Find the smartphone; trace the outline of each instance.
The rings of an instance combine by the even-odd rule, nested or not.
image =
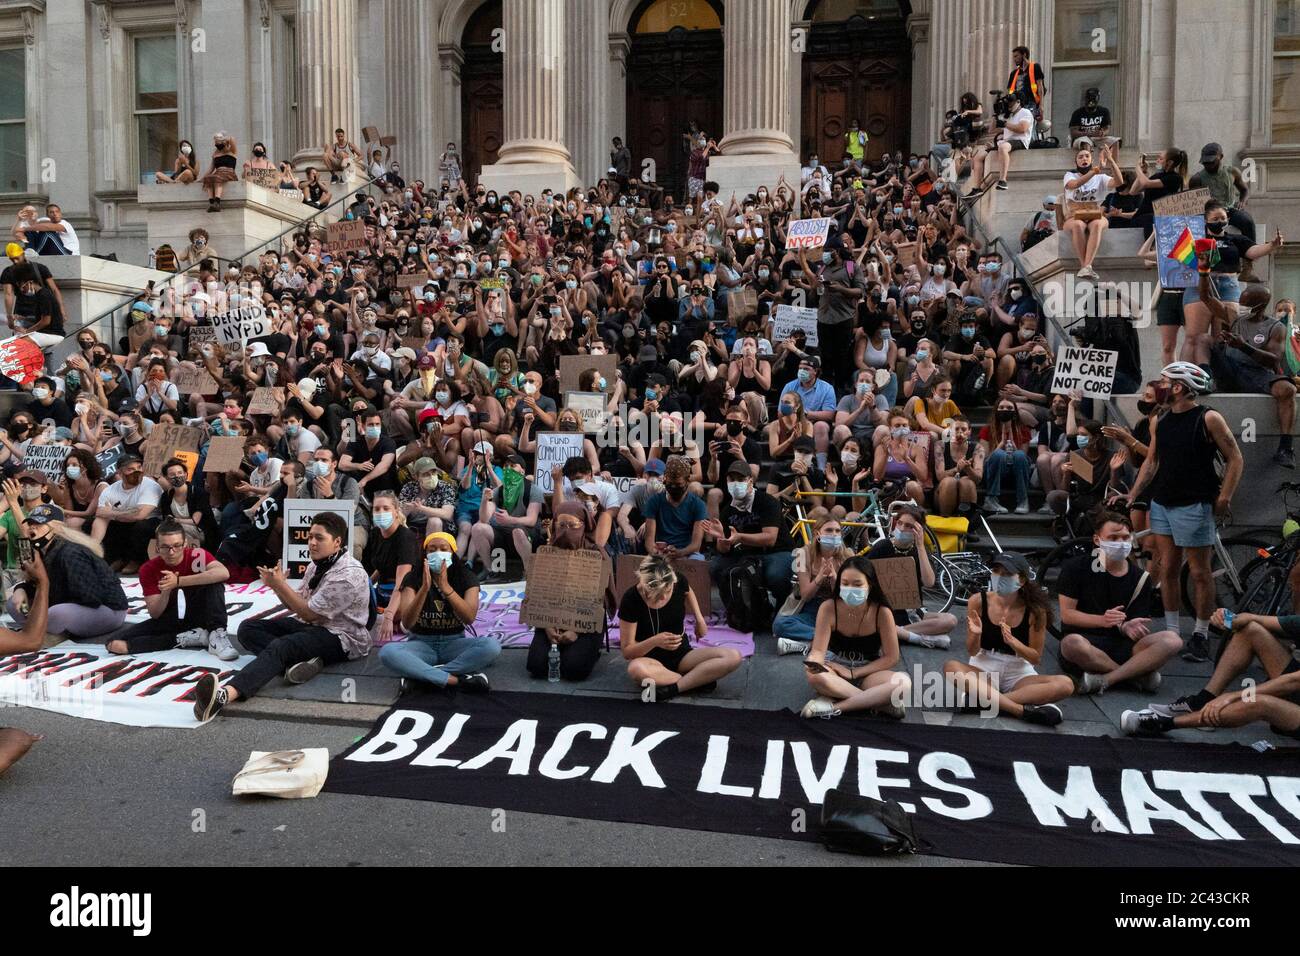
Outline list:
[[[33,543],[30,538],[24,537],[18,538],[20,563],[27,563],[33,561],[34,551]]]
[[[803,663],[805,668],[815,673],[828,673],[830,669],[820,662],[805,660]]]

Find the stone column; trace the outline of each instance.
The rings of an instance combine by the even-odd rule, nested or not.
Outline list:
[[[479,182],[501,193],[514,189],[535,194],[548,187],[560,192],[580,183],[567,145],[565,60],[567,14],[565,0],[503,0],[504,113],[505,139],[496,164],[484,168]]]
[[[351,140],[364,150],[359,122],[357,88],[358,79],[356,41],[357,31],[357,0],[297,0],[296,39],[298,67],[299,106],[297,111],[299,152],[293,157],[296,166],[320,163],[325,144],[332,139],[335,128],[343,128]]]
[[[609,35],[608,48],[609,55],[608,70],[608,124],[607,131],[610,138],[617,135],[627,144],[629,137],[627,122],[627,60],[630,53],[630,36],[624,32]],[[634,168],[631,174],[640,178],[640,171]],[[608,162],[608,153],[609,145],[603,159]]]
[[[584,184],[595,184],[608,170],[611,132],[608,124],[611,116],[607,39],[609,28],[609,0],[568,0],[566,7],[567,16],[565,53],[566,77],[566,138],[577,174]]]
[[[402,175],[408,179],[435,176],[440,152],[434,139],[434,131],[438,124],[438,95],[434,88],[435,75],[432,67],[437,53],[432,12],[425,0],[386,0],[384,15],[386,61],[385,82],[389,128],[380,132],[398,137],[392,156],[402,163]]]
[[[723,155],[711,159],[708,177],[718,183],[724,200],[734,191],[738,197],[753,191],[759,184],[774,188],[782,172],[794,188],[798,189],[799,164],[790,133],[790,113],[799,106],[791,103],[791,29],[790,6],[787,0],[749,0],[728,6],[724,32],[724,136],[718,145]]]
[[[939,119],[948,107],[935,103],[931,94],[930,51],[931,0],[914,0],[911,14],[906,23],[907,33],[912,46],[912,123],[910,131],[910,151],[925,153],[936,140],[940,127]]]

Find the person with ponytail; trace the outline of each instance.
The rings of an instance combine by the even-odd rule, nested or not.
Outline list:
[[[396,492],[385,490],[375,492],[372,505],[371,521],[375,532],[368,539],[361,558],[362,564],[370,574],[372,586],[375,592],[376,607],[382,609],[373,632],[377,643],[383,644],[392,639],[395,624],[398,620],[402,604],[399,586],[422,560],[420,542],[414,532],[409,529]]]
[[[819,609],[834,594],[837,569],[854,554],[844,543],[842,526],[839,520],[824,510],[812,526],[807,543],[793,552],[793,568],[796,578],[796,586],[776,617],[772,630],[778,654],[806,654],[813,638]]]
[[[801,716],[832,718],[852,711],[869,710],[897,719],[903,719],[912,684],[905,674],[893,670],[901,659],[893,611],[879,583],[869,558],[856,556],[839,565],[832,599],[826,600],[819,608],[812,645],[804,661],[809,684],[818,695],[801,709]]]
[[[944,663],[945,678],[957,688],[959,697],[974,698],[992,714],[1003,714],[1045,726],[1056,726],[1064,718],[1056,702],[1074,694],[1074,682],[1065,675],[1039,675],[1034,667],[1042,660],[1047,625],[1050,618],[1050,598],[1041,585],[1031,577],[1028,561],[1019,553],[1002,553],[991,561],[990,590],[971,597],[967,609],[967,640],[968,664],[953,659]]]
[[[426,535],[423,546],[424,554],[419,566],[409,572],[401,586],[401,618],[407,641],[384,644],[379,653],[380,662],[402,677],[401,688],[403,694],[412,688],[412,682],[437,688],[456,688],[484,694],[491,689],[487,677],[482,671],[500,655],[500,645],[492,638],[466,635],[466,628],[472,625],[478,613],[480,592],[478,580],[465,562],[458,557],[456,539],[445,531]]]
[[[581,633],[573,630],[537,627],[529,649],[526,664],[527,671],[533,678],[547,678],[549,673],[549,653],[553,645],[558,647],[560,658],[560,677],[567,681],[581,681],[588,677],[598,661],[603,635],[599,632]],[[557,506],[551,525],[551,544],[559,549],[602,551],[595,543],[596,518],[582,501],[567,501]]]

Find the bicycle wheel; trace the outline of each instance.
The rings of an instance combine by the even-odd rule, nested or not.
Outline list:
[[[954,602],[965,606],[972,595],[986,591],[989,585],[990,572],[980,555],[974,552],[959,552],[943,556],[944,563],[948,566],[953,581]]]
[[[1247,564],[1240,573],[1243,590],[1242,596],[1233,608],[1238,613],[1249,613],[1273,616],[1282,608],[1289,614],[1291,607],[1291,598],[1289,584],[1289,567],[1275,558],[1265,558],[1259,557]]]
[[[1059,594],[1058,584],[1061,569],[1064,563],[1077,557],[1090,555],[1094,549],[1093,539],[1089,536],[1073,538],[1062,543],[1048,553],[1039,564],[1036,573],[1037,582],[1054,595]],[[1055,617],[1049,616],[1048,629],[1058,639],[1063,633],[1060,625]]]
[[[933,552],[928,557],[935,574],[935,586],[922,588],[922,609],[926,615],[943,613],[950,608],[954,600],[954,588],[953,575],[945,560]]]
[[[1258,550],[1267,548],[1269,543],[1256,536],[1242,535],[1220,540],[1232,564],[1231,572],[1224,564],[1217,548],[1211,548],[1211,570],[1214,580],[1215,592],[1214,601],[1216,607],[1235,608],[1244,593],[1240,572],[1247,564],[1259,557]],[[1183,609],[1187,614],[1194,614],[1190,582],[1190,567],[1185,562],[1180,571],[1180,591]]]

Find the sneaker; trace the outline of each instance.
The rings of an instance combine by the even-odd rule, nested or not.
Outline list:
[[[906,705],[897,704],[891,702],[875,711],[878,715],[900,721],[905,718],[907,711]]]
[[[207,631],[201,628],[194,628],[177,634],[176,649],[209,649],[209,635]]]
[[[1099,277],[1097,272],[1092,267],[1083,267],[1077,272],[1077,276],[1081,279],[1090,279],[1095,280]]]
[[[997,182],[995,189],[1002,191],[1006,191],[1008,188],[1008,184],[1006,180],[1001,180]]]
[[[296,685],[305,684],[320,673],[324,667],[323,658],[317,657],[309,660],[292,665],[284,672],[284,678],[288,683]]]
[[[216,716],[227,702],[227,690],[218,684],[216,675],[206,672],[195,684],[194,692],[195,696],[194,713],[196,720],[202,723],[206,722]]]
[[[1060,724],[1063,720],[1063,713],[1057,705],[1049,703],[1038,705],[1023,705],[1022,719],[1029,723],[1052,727]]]
[[[1294,470],[1296,466],[1295,454],[1293,450],[1289,448],[1279,448],[1273,457],[1273,462],[1278,465],[1287,469]]]
[[[810,642],[801,641],[785,638],[777,638],[776,643],[776,648],[778,655],[786,655],[793,654],[806,655],[811,647]]]
[[[458,688],[472,693],[485,694],[489,692],[490,686],[488,679],[484,673],[473,673],[458,676]]]
[[[930,648],[948,649],[951,643],[949,635],[944,634],[942,635],[918,635],[919,642],[923,646]]]
[[[1168,704],[1149,704],[1146,709],[1162,717],[1173,718],[1180,715],[1190,714],[1196,712],[1192,705],[1193,695],[1185,695]]]
[[[711,693],[717,690],[718,685],[717,681],[711,681],[695,688],[691,693],[696,694]]]
[[[1174,728],[1173,719],[1156,713],[1150,710],[1136,711],[1127,710],[1123,712],[1120,719],[1120,727],[1125,734],[1133,736],[1158,736]]]
[[[1129,682],[1132,687],[1140,692],[1147,694],[1151,694],[1156,692],[1162,684],[1162,674],[1158,671],[1153,671],[1134,679]]]
[[[819,696],[808,701],[800,711],[800,715],[805,718],[812,718],[819,717],[828,719],[840,715],[841,712],[830,698]]]
[[[987,513],[994,514],[1004,514],[1008,513],[1008,509],[1004,506],[995,498],[990,497],[986,499],[983,506],[983,510]]]
[[[1028,501],[1022,501],[1017,504],[1013,512],[1018,515],[1027,515],[1029,512],[1029,505]]]
[[[1107,687],[1103,675],[1084,672],[1076,682],[1076,692],[1081,695],[1100,695],[1104,693]]]
[[[1208,636],[1203,634],[1194,634],[1187,642],[1186,649],[1181,653],[1182,660],[1190,662],[1208,662],[1211,658]]]
[[[1050,504],[1046,503],[1037,510],[1036,513],[1042,515],[1054,515],[1054,510]]]
[[[233,661],[238,659],[239,654],[231,643],[224,628],[218,628],[208,632],[208,651],[223,661]]]

